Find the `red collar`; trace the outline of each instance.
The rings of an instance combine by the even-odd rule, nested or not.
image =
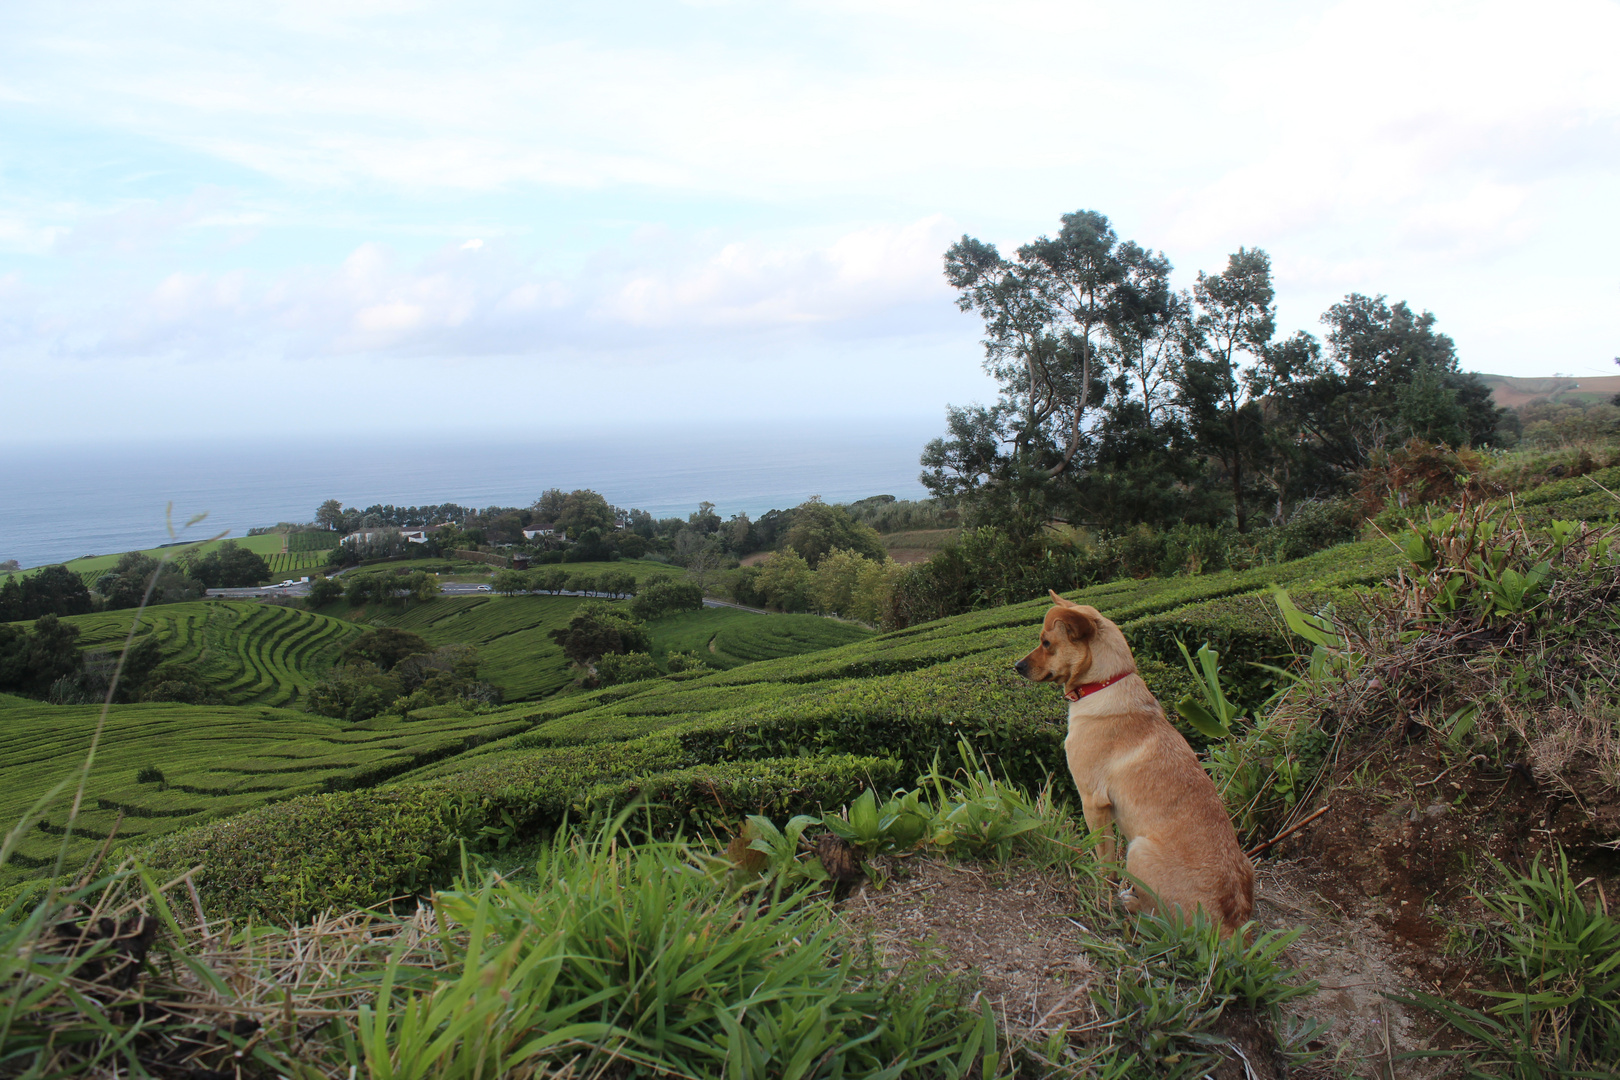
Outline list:
[[[1070,702],[1076,702],[1083,698],[1106,688],[1134,673],[1130,671],[1124,671],[1104,681],[1081,684],[1075,691],[1066,690],[1064,695]]]

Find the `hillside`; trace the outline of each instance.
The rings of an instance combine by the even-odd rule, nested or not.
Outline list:
[[[408,719],[386,716],[353,725],[297,710],[306,692],[365,625],[392,625],[414,630],[434,644],[467,643],[480,649],[483,676],[502,685],[510,699],[542,698],[568,686],[574,675],[547,631],[566,624],[579,596],[441,597],[405,608],[355,609],[336,603],[329,614],[249,601],[205,601],[154,607],[142,615],[142,631],[157,637],[166,659],[190,664],[227,703],[205,706],[160,703],[112,705],[74,838],[64,853],[69,869],[84,864],[110,833],[131,846],[198,823],[310,793],[364,787],[530,727],[529,706],[466,714],[454,708],[419,710]],[[762,659],[788,656],[868,637],[867,628],[808,615],[767,615],[722,608],[673,615],[648,624],[659,660],[672,650],[697,651],[716,668],[730,669]],[[73,773],[89,745],[99,707],[53,705],[0,694],[0,820],[18,821],[33,801]],[[66,809],[62,800],[25,834],[9,864],[0,867],[0,892],[49,869],[58,856]],[[133,610],[69,617],[84,648],[116,650],[128,636]],[[138,780],[142,769],[157,769],[163,779]]]
[[[1334,1055],[1355,1075],[1417,1075],[1408,1054],[1525,1045],[1547,1075],[1602,1075],[1605,1015],[1617,976],[1580,950],[1620,946],[1604,896],[1620,895],[1620,736],[1604,681],[1616,662],[1611,612],[1620,599],[1620,536],[1570,521],[1614,522],[1620,468],[1537,486],[1397,537],[1360,540],[1290,562],[1196,576],[1120,580],[1068,593],[1120,623],[1150,687],[1167,705],[1198,689],[1177,643],[1220,651],[1223,688],[1246,718],[1220,739],[1184,729],[1218,782],[1242,838],[1261,858],[1256,943],[1247,951],[1119,915],[1070,809],[1074,797],[1061,757],[1064,705],[1052,688],[1027,684],[1010,667],[1032,644],[1047,600],[997,607],[794,655],[520,703],[467,718],[432,709],[407,720],[326,727],[304,715],[261,709],[262,727],[242,726],[256,768],[279,760],[311,775],[272,781],[196,759],[158,785],[134,779],[169,731],[221,732],[251,710],[113,711],[93,827],[108,831],[120,808],[142,832],[123,841],[164,879],[191,871],[209,915],[281,924],[421,894],[470,870],[500,869],[501,878],[464,877],[437,903],[467,926],[475,911],[522,910],[529,926],[546,922],[564,894],[650,905],[636,921],[580,932],[570,950],[657,930],[685,909],[667,895],[712,880],[715,917],[737,919],[731,882],[760,851],[768,874],[809,874],[818,858],[771,836],[796,813],[827,814],[869,860],[866,899],[794,909],[818,920],[795,941],[865,934],[883,957],[925,965],[925,984],[962,990],[932,1007],[941,1024],[969,1024],[982,987],[984,1024],[1004,1032],[1010,1057],[972,1058],[985,1075],[1046,1075],[1041,1060],[1108,1066],[1114,1076],[1204,1076],[1224,1054],[1235,1076],[1321,1075]],[[439,599],[396,614],[422,632],[525,640],[561,597]],[[706,644],[713,657],[763,655],[766,626],[799,648],[820,644],[773,617],[721,610],[674,617],[657,634],[665,650]],[[561,826],[617,809],[637,846],[629,861]],[[9,744],[3,781],[19,799],[47,782],[38,764],[70,753],[66,744],[14,769]],[[91,716],[9,701],[3,714],[41,732],[49,718],[74,716],[79,747]],[[60,814],[23,837],[33,877],[51,850]],[[1272,593],[1277,586],[1322,621],[1290,626]],[[1507,1012],[1470,1020],[1502,1000],[1522,1005],[1523,1024]],[[680,834],[704,844],[706,855],[656,842]],[[882,975],[897,1001],[915,1001],[902,976]],[[239,796],[260,805],[208,821]],[[70,851],[70,867],[93,854],[89,835]],[[1578,1031],[1562,1051],[1545,1033]],[[1467,563],[1480,537],[1494,555]]]
[[[1493,401],[1500,407],[1516,409],[1534,400],[1545,399],[1555,402],[1608,402],[1620,393],[1620,376],[1575,377],[1563,376],[1536,378],[1514,377],[1482,374],[1478,377],[1491,388]]]
[[[156,635],[166,660],[190,664],[215,692],[229,705],[293,706],[299,702],[305,689],[333,663],[345,643],[361,631],[352,623],[301,610],[253,602],[212,600],[157,606],[142,614],[141,632]],[[62,621],[79,629],[81,647],[116,651],[124,643],[136,614],[133,609],[68,617]]]

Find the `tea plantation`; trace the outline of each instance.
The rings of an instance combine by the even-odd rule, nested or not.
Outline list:
[[[958,739],[968,739],[1017,782],[1038,783],[1060,768],[1063,704],[1052,688],[1032,686],[1014,675],[1010,663],[1029,648],[1047,601],[977,612],[802,655],[759,661],[712,673],[682,674],[505,708],[489,716],[515,729],[497,740],[420,766],[377,787],[294,799],[171,836],[147,851],[164,870],[203,864],[214,901],[236,911],[277,919],[295,918],[327,905],[369,904],[416,889],[454,870],[464,843],[476,848],[525,843],[569,819],[643,798],[652,805],[645,823],[657,832],[729,832],[746,813],[787,814],[842,804],[868,785],[883,789],[911,783],[934,762],[955,767]],[[1237,661],[1275,659],[1291,649],[1266,591],[1280,583],[1302,602],[1325,604],[1390,575],[1399,556],[1386,540],[1345,545],[1289,564],[1189,578],[1122,581],[1070,594],[1096,605],[1121,623],[1136,646],[1146,678],[1162,698],[1174,701],[1189,688],[1175,640],[1214,643],[1254,696],[1264,692],[1263,673]],[[718,616],[716,641],[746,613]],[[687,627],[682,644],[702,639]]]
[[[330,667],[345,643],[362,631],[354,624],[314,613],[248,601],[200,601],[149,608],[142,616],[140,632],[156,634],[166,658],[191,665],[228,704],[296,705],[306,687]],[[81,646],[115,651],[123,646],[134,617],[133,609],[68,617],[62,621],[79,628]]]
[[[113,832],[128,845],[198,823],[300,795],[375,784],[401,772],[527,727],[510,716],[454,716],[441,719],[385,717],[353,725],[286,709],[147,704],[114,705],[99,745],[81,813],[64,855],[64,866],[77,871]],[[33,828],[25,832],[7,865],[0,869],[0,888],[49,871],[61,851],[68,807],[100,713],[100,706],[57,706],[0,695],[0,821],[20,822],[31,804],[52,785],[65,780],[70,784]]]

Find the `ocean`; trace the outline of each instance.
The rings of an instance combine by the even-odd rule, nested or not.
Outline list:
[[[252,527],[312,520],[318,504],[333,497],[350,506],[456,503],[471,507],[528,506],[547,488],[598,490],[613,505],[663,516],[691,514],[701,501],[713,502],[722,517],[792,507],[817,494],[832,503],[886,493],[903,499],[927,497],[917,479],[921,446],[938,431],[820,427],[749,428],[720,421],[702,431],[632,432],[566,439],[450,440],[405,432],[384,438],[294,437],[283,442],[139,443],[30,449],[10,447],[0,477],[0,560],[17,559],[26,568],[75,558],[152,547],[169,541],[164,508],[172,502],[176,530],[197,513],[208,517],[181,538],[196,539],[226,530],[241,537]]]

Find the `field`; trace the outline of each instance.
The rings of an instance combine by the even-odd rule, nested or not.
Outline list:
[[[282,550],[283,538],[280,534],[263,534],[249,537],[229,537],[199,545],[179,544],[145,550],[144,554],[160,558],[165,555],[176,556],[182,552],[195,552],[198,556],[214,550],[227,539],[232,539],[240,546],[268,558]],[[88,555],[70,560],[62,564],[90,584],[104,573],[114,568],[122,553],[105,555]],[[34,567],[22,571],[22,577],[37,571],[41,567]],[[197,526],[201,536],[208,535],[203,526]]]
[[[1590,403],[1607,402],[1620,392],[1620,376],[1571,377],[1565,376],[1534,378],[1482,375],[1482,379],[1491,389],[1494,403],[1502,407],[1517,408],[1537,399],[1568,403],[1585,402]]]
[[[328,565],[326,551],[303,551],[301,552],[277,553],[264,556],[270,570],[272,578],[277,579],[288,577],[307,576],[314,572],[324,570]]]
[[[885,534],[881,536],[884,547],[891,558],[902,564],[923,562],[960,535],[960,530],[952,528],[919,530]]]
[[[300,700],[304,690],[329,667],[345,642],[361,631],[352,623],[297,609],[253,602],[212,600],[160,606],[149,609],[143,618],[142,631],[157,634],[166,658],[191,664],[229,704],[291,706]],[[130,610],[69,617],[63,621],[80,628],[79,645],[88,648],[116,649],[124,643],[135,613]]]
[[[710,666],[723,670],[760,660],[773,659],[839,646],[871,636],[873,631],[860,625],[809,615],[767,615],[722,606],[667,616],[648,624],[654,658],[662,667],[669,652],[697,652]]]
[[[341,542],[340,532],[329,530],[312,530],[286,534],[285,545],[287,551],[292,553],[323,552],[338,547]]]
[[[579,597],[442,597],[398,611],[356,612],[365,622],[248,601],[208,601],[153,607],[143,617],[143,631],[158,635],[167,658],[193,663],[232,704],[218,707],[163,704],[113,706],[67,866],[77,868],[115,826],[124,843],[137,846],[179,829],[300,795],[372,785],[533,727],[533,703],[469,717],[447,708],[351,724],[292,710],[306,689],[365,624],[409,628],[435,644],[472,643],[481,650],[484,677],[504,687],[510,699],[542,697],[567,686],[573,676],[548,632],[567,623]],[[31,801],[77,768],[99,711],[91,706],[56,706],[0,694],[0,820],[18,821]],[[781,616],[717,609],[680,615],[648,624],[659,656],[674,648],[699,650],[719,666],[736,667],[753,659],[793,654],[869,636],[864,628],[805,615]],[[0,872],[0,889],[45,871],[55,858],[66,802],[60,797],[42,823],[29,832],[12,864]],[[70,617],[87,648],[117,648],[129,632],[133,611]],[[136,781],[136,773],[148,765],[162,771],[164,783]],[[595,704],[596,695],[583,695],[581,705]]]
[[[132,845],[238,810],[241,827],[252,830],[256,806],[313,792],[390,781],[376,790],[440,806],[472,800],[469,821],[507,820],[532,830],[616,792],[661,792],[695,828],[711,828],[748,807],[776,812],[802,809],[848,786],[848,767],[907,783],[939,753],[952,757],[956,738],[973,738],[1022,782],[1038,783],[1057,758],[1061,701],[1013,676],[1009,662],[1028,647],[1045,601],[983,611],[886,634],[814,616],[760,615],[728,608],[685,613],[649,623],[655,653],[697,650],[722,670],[557,696],[570,674],[548,631],[566,623],[578,597],[441,597],[400,610],[327,609],[346,618],[251,602],[210,601],[153,608],[150,621],[171,654],[198,664],[242,707],[116,706],[96,772],[89,830],[104,836],[122,806]],[[1289,647],[1262,591],[1274,582],[1325,601],[1336,589],[1377,581],[1396,565],[1393,547],[1381,540],[1349,545],[1281,566],[1187,578],[1119,581],[1078,594],[1123,624],[1157,694],[1174,701],[1190,686],[1174,642],[1213,640],[1233,659],[1275,659]],[[484,677],[505,686],[509,699],[540,698],[472,718],[381,720],[350,726],[271,705],[291,703],[364,624],[400,626],[436,643],[474,643],[485,659]],[[16,702],[0,702],[4,729],[1,813],[15,814],[76,763],[96,710]],[[389,876],[397,861],[421,869],[420,842],[440,853],[451,840],[404,817],[398,852],[364,856],[384,864],[381,879],[353,881],[341,896],[374,902],[406,880]],[[262,875],[286,877],[274,859],[351,859],[322,853],[324,840],[304,836],[287,852],[246,871],[241,892],[251,898]],[[132,616],[123,612],[74,617],[88,646],[121,642]],[[62,815],[58,807],[23,849],[33,874]],[[199,861],[224,853],[205,828],[179,849]],[[162,768],[169,787],[135,783],[134,773],[146,764]],[[687,772],[704,769],[699,806],[689,805]]]
[[[480,677],[502,687],[508,700],[518,701],[542,697],[566,686],[573,677],[558,645],[548,637],[549,631],[566,626],[580,598],[537,595],[512,597],[490,596],[444,596],[397,611],[389,609],[367,610],[361,617],[369,624],[399,627],[417,633],[433,645],[460,643],[476,646],[481,660]],[[335,613],[345,610],[341,602],[326,609]]]
[[[366,785],[526,725],[509,717],[480,716],[405,720],[387,717],[354,725],[284,709],[149,704],[113,706],[65,865],[77,869],[115,828],[125,842],[138,844],[151,837],[294,796]],[[90,741],[99,706],[55,706],[5,696],[0,703],[0,821],[20,821],[31,802],[51,786],[76,775]],[[48,868],[58,854],[71,789],[23,839],[12,863],[0,869],[0,889]],[[139,782],[136,774],[148,765],[161,769],[164,782]]]

